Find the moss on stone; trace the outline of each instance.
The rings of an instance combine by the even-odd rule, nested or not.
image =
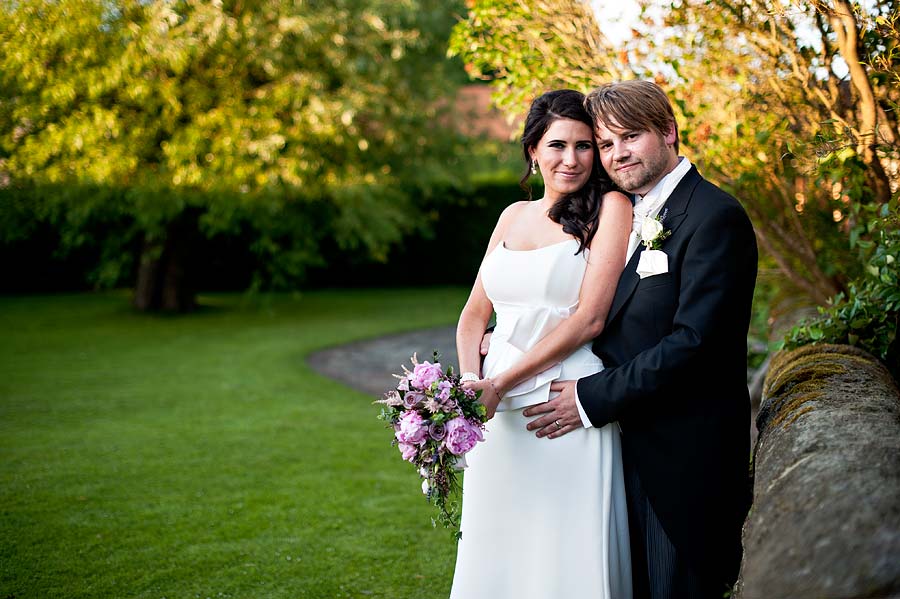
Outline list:
[[[852,362],[856,365],[862,367],[867,367],[871,368],[874,363],[872,359],[864,356],[857,355],[853,355],[848,353],[840,356],[841,361],[848,361]]]
[[[854,377],[862,376],[876,380],[884,379],[892,381],[889,386],[896,388],[890,376],[877,359],[859,348],[843,345],[822,344],[805,346],[789,351],[778,352],[771,361],[769,371],[764,384],[763,399],[757,418],[757,427],[761,439],[770,426],[777,425],[787,429],[799,416],[815,409],[809,402],[821,398],[835,379],[845,379],[848,373],[855,373]]]
[[[896,587],[900,570],[883,556],[897,553],[896,497],[899,482],[896,456],[900,394],[885,366],[856,347],[808,346],[773,356],[765,387],[767,391],[757,419],[759,431],[752,468],[754,476],[753,506],[744,525],[741,573],[735,597],[848,596],[883,596]]]
[[[813,410],[814,408],[813,406],[809,406],[796,412],[790,420],[786,422],[783,428],[787,429],[796,421],[803,415]]]
[[[833,360],[833,356],[825,356],[807,352],[805,355],[795,356],[791,359],[780,362],[778,370],[770,370],[772,377],[771,381],[767,381],[765,396],[770,397],[790,393],[795,386],[811,379],[821,379],[833,375],[846,374],[847,368]]]
[[[809,390],[811,391],[797,393],[793,398],[779,406],[776,415],[772,420],[771,424],[775,426],[783,424],[786,429],[797,417],[791,418],[789,422],[785,422],[799,407],[824,395],[823,391],[819,390]],[[802,410],[802,414],[814,410],[814,406],[807,406]],[[810,384],[814,381],[808,381]],[[820,383],[816,380],[815,383]]]
[[[790,392],[777,400],[774,409],[775,415],[772,420],[771,425],[779,425],[789,418],[796,409],[807,402],[817,399],[823,395],[824,380],[821,376],[805,380],[793,386]],[[808,407],[804,412],[812,410],[812,407]],[[787,423],[785,427],[791,424]]]

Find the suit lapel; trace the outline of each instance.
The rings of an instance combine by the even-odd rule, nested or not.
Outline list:
[[[662,209],[665,214],[662,224],[665,230],[669,230],[674,234],[684,219],[690,199],[696,186],[702,179],[695,166],[692,166],[676,187]]]
[[[607,323],[611,322],[622,306],[631,295],[640,279],[636,271],[637,266],[641,250],[640,246],[634,252],[622,273],[619,280],[610,310],[606,320]]]
[[[673,236],[685,218],[689,202],[695,188],[702,178],[693,165],[676,187],[662,209],[665,214],[663,222],[664,230],[670,230]],[[640,245],[630,259],[620,277],[611,307],[606,322],[611,322],[633,293],[640,279],[636,271],[639,260],[639,256],[642,250]]]

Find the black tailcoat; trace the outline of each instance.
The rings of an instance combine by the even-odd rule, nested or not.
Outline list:
[[[757,247],[752,225],[738,201],[702,178],[693,167],[677,186],[663,208],[663,228],[672,232],[660,247],[668,256],[668,272],[640,280],[636,268],[642,247],[635,251],[620,279],[603,334],[593,343],[594,352],[602,359],[606,369],[578,382],[578,396],[587,415],[596,427],[615,421],[621,425],[624,457],[635,465],[642,485],[670,540],[698,574],[730,585],[737,577],[741,555],[740,528],[751,501],[749,430],[749,399],[746,378],[747,335],[757,268]]]

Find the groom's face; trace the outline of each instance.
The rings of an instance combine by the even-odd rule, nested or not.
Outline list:
[[[674,148],[675,134],[674,128],[664,136],[655,131],[629,129],[613,123],[605,124],[598,121],[595,132],[595,137],[602,165],[614,183],[627,192],[643,195],[650,191],[663,176],[675,168],[679,162]]]

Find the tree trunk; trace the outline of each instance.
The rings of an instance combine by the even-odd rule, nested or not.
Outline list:
[[[830,19],[837,36],[840,51],[848,67],[851,80],[859,95],[858,107],[860,118],[858,129],[859,135],[857,151],[867,166],[866,177],[874,193],[875,200],[880,204],[889,203],[891,196],[890,180],[881,162],[877,152],[878,142],[877,138],[878,128],[877,124],[878,106],[869,76],[861,60],[859,49],[860,42],[857,19],[852,5],[847,0],[835,0],[834,9],[829,12]]]
[[[196,306],[196,291],[193,287],[191,258],[197,235],[197,215],[185,212],[167,226],[164,238],[160,240],[144,238],[134,297],[134,306],[141,311],[186,312],[192,311]]]

